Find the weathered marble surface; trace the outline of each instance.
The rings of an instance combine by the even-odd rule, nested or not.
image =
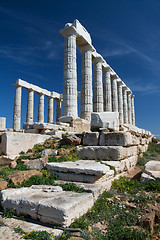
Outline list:
[[[1,203],[4,209],[14,209],[18,215],[20,214],[27,215],[31,216],[33,219],[37,219],[41,221],[46,223],[57,224],[63,226],[69,226],[73,222],[75,218],[78,218],[88,211],[93,205],[93,195],[90,193],[86,193],[64,192],[60,187],[46,186],[35,186],[33,187],[27,188],[13,189],[9,189],[1,191],[0,195]]]

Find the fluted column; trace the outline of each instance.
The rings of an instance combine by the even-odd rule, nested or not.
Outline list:
[[[102,61],[103,61],[101,57],[95,57],[93,61],[94,76],[93,77],[93,112],[103,112],[103,93],[102,76]]]
[[[13,120],[13,129],[15,130],[19,130],[21,126],[20,127],[21,123],[21,91],[22,93],[21,88],[22,87],[16,84],[14,85],[15,87],[15,96],[14,105]]]
[[[118,81],[117,83],[118,93],[118,104],[119,118],[119,123],[122,124],[123,124],[124,121],[123,116],[123,95],[122,90],[123,82],[122,81]]]
[[[136,126],[135,125],[135,115],[134,102],[134,95],[131,95],[131,111],[132,121],[132,125]]]
[[[56,100],[57,105],[56,112],[56,122],[58,122],[60,117],[61,117],[61,100]]]
[[[48,97],[48,123],[53,123],[53,98],[52,97]]]
[[[38,122],[40,123],[44,123],[44,95],[43,94],[39,94],[39,99],[38,114]]]
[[[107,66],[105,69],[104,67],[103,76],[103,89],[104,105],[104,111],[111,112],[112,110],[112,100],[111,85],[111,77],[110,73],[111,73],[109,68]]]
[[[111,74],[111,79],[112,93],[112,111],[114,112],[118,112],[118,100],[117,85],[117,77],[114,73],[112,76]]]
[[[72,26],[71,27],[67,26],[66,27],[65,29],[61,31],[61,33],[64,37],[64,73],[63,92],[63,116],[71,116],[75,118],[77,118],[78,114],[77,113],[77,72],[76,53],[76,37],[77,35],[76,28]]]
[[[88,120],[91,120],[91,112],[93,111],[92,98],[92,51],[94,50],[92,46],[88,45],[84,45],[83,47],[79,47],[79,48],[82,53],[82,70],[81,89],[81,118]]]
[[[27,107],[27,111],[26,122],[30,124],[34,123],[33,122],[33,115],[34,101],[34,91],[32,89],[28,89],[28,98]]]
[[[127,88],[125,85],[123,88],[122,86],[123,92],[123,112],[124,120],[124,124],[128,124],[128,110],[127,95]]]
[[[131,124],[132,124],[132,120],[131,109],[131,94],[132,92],[131,91],[127,91],[127,95],[128,107],[128,123]]]

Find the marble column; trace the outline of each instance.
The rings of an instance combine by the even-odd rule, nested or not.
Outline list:
[[[38,122],[40,123],[44,123],[44,95],[43,94],[39,94],[39,99],[38,114]]]
[[[93,78],[93,112],[103,112],[103,93],[102,76],[102,61],[103,63],[102,57],[95,57],[93,60],[93,69],[94,73]]]
[[[26,122],[29,124],[33,124],[33,115],[34,101],[34,91],[32,89],[28,89],[28,98],[27,107],[27,111]]]
[[[111,80],[112,92],[112,111],[114,112],[118,112],[118,100],[117,85],[117,78],[116,74],[112,74],[111,76]]]
[[[132,125],[135,126],[135,114],[134,101],[134,95],[131,95],[131,111],[132,121]]]
[[[56,100],[57,105],[56,110],[56,122],[59,122],[59,118],[61,117],[61,100]]]
[[[128,124],[132,124],[132,120],[131,109],[131,96],[132,92],[130,90],[126,92],[128,93],[127,94],[128,108]]]
[[[91,112],[93,111],[92,98],[92,51],[95,49],[90,45],[84,45],[83,47],[79,47],[79,48],[82,53],[82,70],[81,89],[81,118],[88,120],[91,120]]]
[[[111,75],[110,75],[111,73],[109,68],[107,67],[105,67],[103,71],[103,89],[104,105],[104,111],[111,112],[112,110],[112,99],[111,84]]]
[[[76,39],[77,35],[76,28],[72,26],[69,27],[69,26],[64,29],[61,33],[64,37],[64,73],[63,92],[63,116],[71,116],[76,119],[78,115],[77,110],[77,72],[76,53]]]
[[[53,98],[52,97],[48,97],[48,123],[53,123]]]
[[[128,110],[127,95],[127,89],[129,89],[125,86],[122,87],[123,91],[123,110],[124,122],[123,120],[124,124],[128,124]]]
[[[20,126],[21,124],[21,95],[22,89],[21,91],[21,86],[20,86],[16,84],[14,85],[15,87],[15,96],[14,105],[13,120],[13,128],[14,130],[18,130],[22,127]]]
[[[123,118],[123,94],[122,89],[123,83],[120,79],[120,81],[117,81],[118,95],[118,105],[119,119],[119,124],[123,124],[124,119]]]

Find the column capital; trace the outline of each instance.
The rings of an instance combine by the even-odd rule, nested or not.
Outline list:
[[[117,79],[118,81],[118,77],[116,73],[111,73],[111,80]]]
[[[128,89],[127,90],[127,94],[130,95],[132,94],[132,91]]]
[[[133,94],[132,93],[131,98],[134,98],[136,96]]]
[[[128,89],[129,88],[125,85],[121,87],[124,89],[122,90],[127,91]]]
[[[99,62],[103,63],[104,61],[103,57],[99,54],[97,52],[93,52],[92,54],[93,58],[93,63],[101,63]]]
[[[121,79],[117,79],[117,82],[118,86],[122,86],[122,88],[124,84],[122,80]]]
[[[64,29],[60,30],[60,32],[63,36],[64,37],[73,35],[77,36],[78,34],[76,29],[73,25],[72,27],[72,24],[66,24]]]

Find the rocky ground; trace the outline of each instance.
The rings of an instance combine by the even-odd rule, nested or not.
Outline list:
[[[139,181],[145,163],[150,160],[156,160],[160,161],[160,148],[154,147],[153,144],[150,150],[143,157],[139,159],[137,167],[128,172],[127,176],[130,180],[123,178],[114,182],[111,191],[106,192],[99,197],[92,210],[83,217],[73,223],[70,227],[79,228],[84,232],[72,233],[64,232],[61,237],[54,237],[58,234],[61,233],[60,230],[53,230],[53,228],[45,227],[35,223],[28,223],[22,220],[16,219],[12,217],[14,213],[9,212],[4,214],[2,208],[1,210],[2,214],[0,218],[0,239],[30,239],[68,239],[72,240],[91,239],[95,239],[99,240],[103,239],[140,239],[160,239],[160,186],[159,181],[155,181],[147,187]],[[81,144],[81,138],[78,137],[73,138],[64,138],[63,141],[56,139],[52,139],[48,140],[43,144],[36,145],[33,149],[29,149],[26,153],[21,152],[20,157],[11,161],[2,156],[0,160],[1,165],[0,170],[0,189],[2,189],[23,186],[28,186],[40,184],[52,185],[55,183],[56,177],[52,177],[45,169],[45,165],[48,161],[53,162],[74,161],[78,159],[75,146]],[[38,230],[45,231],[50,234],[46,236],[39,236],[37,232]],[[81,191],[75,185],[69,186],[70,190]],[[32,234],[25,235],[30,232]],[[123,234],[126,236],[123,238]],[[35,231],[35,236],[33,231]]]

